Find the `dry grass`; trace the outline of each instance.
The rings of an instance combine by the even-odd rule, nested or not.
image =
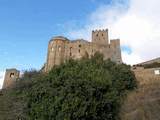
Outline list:
[[[160,120],[160,79],[148,78],[150,79],[146,79],[148,80],[142,83],[144,84],[140,84],[138,89],[135,91],[129,94],[121,109],[121,111],[120,115],[122,119],[123,120]],[[142,80],[144,79],[142,78],[141,78]],[[139,77],[138,80],[139,82]]]

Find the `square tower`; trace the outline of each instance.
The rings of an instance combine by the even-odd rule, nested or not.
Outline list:
[[[97,44],[104,45],[108,45],[109,43],[108,33],[108,29],[104,30],[100,30],[92,31],[92,42]]]
[[[19,71],[15,69],[7,69],[5,75],[3,86],[3,90],[4,89],[11,87],[12,87],[12,85],[16,82],[20,75],[20,71]]]

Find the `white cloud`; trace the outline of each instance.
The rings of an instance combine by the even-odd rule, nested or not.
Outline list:
[[[0,90],[2,87],[4,78],[5,72],[1,71],[0,72]]]
[[[132,51],[131,55],[125,51],[122,52],[122,54],[123,60],[129,64],[133,64],[147,60],[158,57],[160,56],[160,48],[159,50],[160,44],[160,9],[159,4],[160,6],[160,1],[158,0],[130,0],[128,4],[122,4],[116,1],[120,1],[118,0],[114,0],[114,3],[111,5],[104,5],[100,6],[97,10],[90,14],[86,21],[86,25],[83,28],[79,29],[75,29],[68,32],[69,36],[73,38],[81,38],[90,39],[90,34],[93,29],[109,28],[110,34],[110,38],[120,38],[121,40],[121,45],[124,46],[129,46]]]
[[[141,58],[135,54],[134,53],[128,54],[127,52],[123,51],[122,54],[122,59],[124,63],[131,64],[132,65],[139,62],[140,60],[141,62]]]

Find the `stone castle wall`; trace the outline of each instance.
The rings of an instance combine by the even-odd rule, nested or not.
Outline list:
[[[153,82],[155,82],[155,80],[158,80],[159,82],[160,78],[160,74],[155,74],[155,71],[158,71],[156,70],[160,71],[160,68],[153,68],[145,69],[142,67],[137,67],[133,69],[133,73],[134,72],[138,82],[139,82],[140,85],[151,84]]]
[[[47,63],[46,61],[45,70],[46,72],[50,70],[51,70],[52,67],[56,65],[59,65],[67,60],[71,58],[74,59],[79,59],[85,56],[88,56],[89,58],[97,52],[98,52],[104,55],[104,59],[110,59],[115,62],[118,63],[122,63],[121,54],[120,44],[120,40],[118,39],[113,40],[109,41],[108,36],[108,30],[98,30],[100,31],[95,30],[97,31],[92,31],[92,40],[93,41],[89,42],[86,40],[80,39],[72,41],[67,39],[67,38],[60,36],[52,38],[49,43],[48,48]]]

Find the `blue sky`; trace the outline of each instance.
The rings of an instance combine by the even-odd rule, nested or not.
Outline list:
[[[4,69],[14,67],[21,70],[33,68],[39,69],[44,63],[46,58],[47,48],[48,42],[51,37],[57,35],[65,35],[65,28],[67,31],[72,23],[80,25],[78,27],[85,25],[85,19],[89,13],[93,11],[102,4],[110,4],[110,0],[71,0],[0,0],[0,58],[0,71],[6,70]],[[74,26],[72,24],[72,29]]]

